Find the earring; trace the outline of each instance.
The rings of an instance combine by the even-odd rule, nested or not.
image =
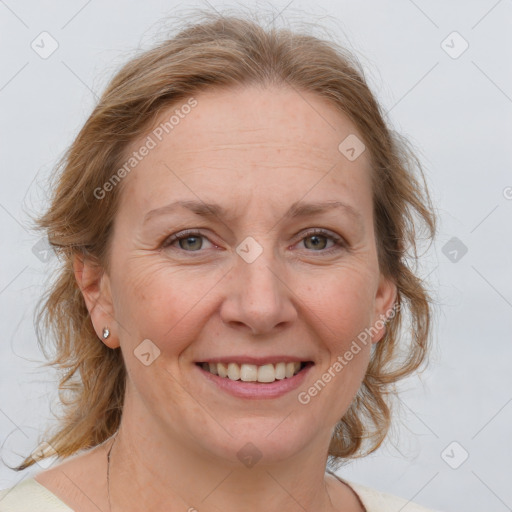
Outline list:
[[[110,335],[110,330],[106,327],[103,328],[103,332],[102,334],[104,339],[107,339]]]

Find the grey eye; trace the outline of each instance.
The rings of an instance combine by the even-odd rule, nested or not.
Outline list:
[[[182,238],[178,240],[181,249],[195,251],[201,249],[203,244],[203,236],[187,236],[186,238]]]
[[[323,235],[311,235],[304,238],[304,245],[309,249],[325,249],[327,245],[328,239],[329,238]],[[308,240],[312,241],[311,242],[308,246]]]

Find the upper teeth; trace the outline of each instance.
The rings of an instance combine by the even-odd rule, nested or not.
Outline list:
[[[247,382],[254,382],[269,383],[291,377],[301,369],[301,362],[282,362],[275,364],[267,364],[259,366],[251,364],[223,363],[202,363],[203,369],[221,377],[227,377],[232,380],[241,380]]]

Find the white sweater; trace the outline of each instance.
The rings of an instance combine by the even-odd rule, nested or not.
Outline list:
[[[0,491],[0,512],[73,512],[73,510],[45,487],[32,478],[26,478],[16,485]],[[380,492],[370,488],[341,479],[345,483],[350,486],[359,497],[367,512],[436,512],[401,498]]]

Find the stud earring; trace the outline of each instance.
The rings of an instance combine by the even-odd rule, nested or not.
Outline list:
[[[110,330],[106,327],[103,328],[103,334],[102,332],[103,339],[107,339],[110,335]]]

